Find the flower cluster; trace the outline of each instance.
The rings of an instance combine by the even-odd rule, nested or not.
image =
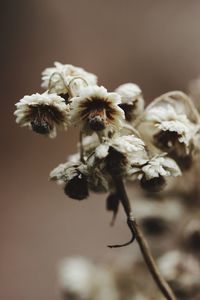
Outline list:
[[[133,83],[122,84],[111,93],[105,87],[97,85],[97,76],[81,68],[56,62],[54,67],[45,69],[42,73],[42,87],[47,90],[41,94],[37,93],[23,98],[16,104],[16,121],[19,125],[29,127],[35,132],[52,138],[56,136],[56,129],[66,130],[69,126],[79,126],[81,139],[78,145],[79,153],[70,157],[68,162],[60,165],[50,173],[50,179],[59,182],[63,182],[65,192],[69,197],[80,200],[85,199],[91,190],[98,192],[110,192],[115,194],[115,188],[113,184],[113,177],[119,177],[129,180],[139,180],[142,188],[151,192],[160,190],[166,183],[166,179],[171,176],[175,177],[181,175],[181,171],[190,167],[196,158],[200,148],[199,144],[200,138],[200,116],[193,103],[187,95],[178,91],[167,93],[156,99],[145,108],[143,95],[139,86]]]
[[[89,195],[90,191],[108,193],[107,200],[107,209],[113,212],[112,225],[114,221],[121,201],[127,217],[127,223],[132,235],[131,240],[125,244],[110,245],[109,248],[127,246],[136,239],[150,271],[154,279],[167,299],[176,299],[170,288],[161,276],[153,260],[146,242],[133,215],[130,203],[124,185],[124,181],[139,182],[141,189],[150,192],[160,192],[169,181],[169,177],[179,177],[183,171],[190,168],[199,162],[200,146],[200,113],[188,95],[180,91],[172,91],[158,97],[145,107],[145,103],[142,92],[139,86],[133,83],[122,84],[112,92],[97,84],[97,76],[81,68],[56,62],[54,67],[45,69],[42,73],[42,86],[45,90],[42,94],[38,93],[23,97],[16,105],[15,117],[18,124],[29,128],[39,134],[52,138],[56,137],[57,129],[65,130],[70,126],[77,126],[80,131],[80,139],[77,146],[78,152],[70,156],[67,161],[61,164],[50,173],[50,180],[55,181],[63,186],[65,194],[74,200],[85,200]],[[102,269],[97,272],[92,264],[79,260],[81,272],[77,272],[78,267],[73,260],[67,263],[63,281],[67,292],[67,296],[77,297],[82,292],[82,299],[118,299],[115,289],[115,283],[109,273]],[[171,212],[171,219],[163,218],[159,212],[159,216],[147,216],[141,224],[151,234],[162,234],[170,228],[169,223],[179,217]],[[199,249],[199,234],[200,230],[199,221],[187,226],[184,238],[184,248]],[[182,282],[175,282],[173,278],[179,275],[178,267],[185,256],[172,255],[169,260],[172,260],[171,269],[165,276],[169,282],[174,282],[175,286],[181,286]],[[104,277],[110,283],[110,287],[103,291],[100,284]],[[160,269],[164,268],[163,273],[167,270],[164,257],[160,262]],[[187,263],[181,266],[185,271],[190,267]],[[92,282],[92,286],[87,283],[87,279]],[[141,300],[140,294],[134,296]],[[191,277],[192,284],[197,282]],[[183,272],[183,281],[187,280]]]

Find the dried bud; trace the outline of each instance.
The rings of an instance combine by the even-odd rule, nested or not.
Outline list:
[[[78,200],[83,200],[88,197],[89,193],[88,190],[87,177],[84,175],[80,173],[80,174],[76,176],[67,182],[64,188],[65,194],[69,196],[71,198]]]
[[[120,199],[119,198],[117,194],[115,193],[110,193],[107,198],[106,201],[106,207],[108,211],[112,211],[113,213],[113,218],[111,222],[111,225],[115,225],[114,224],[117,214],[119,206]]]

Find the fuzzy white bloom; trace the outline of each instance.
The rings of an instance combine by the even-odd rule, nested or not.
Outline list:
[[[87,164],[90,169],[94,168],[98,168],[102,172],[102,176],[107,178],[107,179],[112,187],[112,180],[110,181],[110,173],[120,174],[124,176],[131,176],[139,170],[140,165],[146,163],[148,157],[145,148],[144,142],[139,138],[133,135],[125,136],[119,136],[115,135],[110,139],[105,138],[102,142],[88,158]]]
[[[106,89],[102,85],[101,87],[93,85],[95,86],[89,86],[81,89],[79,97],[75,97],[71,99],[71,120],[74,125],[78,125],[82,127],[87,133],[91,133],[95,131],[102,132],[115,130],[119,130],[123,124],[124,114],[123,110],[119,108],[118,104],[120,104],[121,100],[119,95],[115,93],[108,93]]]
[[[53,170],[50,174],[50,180],[57,181],[58,184],[62,184],[64,187],[64,191],[66,195],[73,199],[78,200],[83,200],[87,198],[89,194],[88,185],[88,175],[87,166],[80,162],[78,163],[68,162],[64,164],[61,164]]]
[[[95,153],[96,157],[100,159],[105,158],[109,153],[109,148],[111,147],[117,151],[127,156],[131,156],[134,152],[141,151],[143,151],[145,146],[143,141],[139,138],[133,135],[128,135],[130,136],[121,136],[113,137],[113,139],[107,140],[96,148]]]
[[[111,271],[102,266],[98,266],[93,263],[85,258],[81,257],[72,257],[64,259],[61,263],[58,270],[59,272],[59,283],[63,292],[69,297],[71,295],[83,300],[102,300],[106,299],[113,300],[119,300],[114,280],[113,275]]]
[[[188,164],[195,147],[194,138],[199,127],[199,115],[190,98],[182,92],[176,91],[167,93],[154,100],[146,109],[137,128],[146,142],[165,152],[166,152],[180,163],[181,163],[180,158],[188,157]],[[155,148],[150,150],[155,151]],[[181,167],[184,167],[183,163]]]
[[[146,118],[147,121],[155,124],[155,128],[157,128],[162,131],[176,132],[178,136],[179,143],[183,143],[188,147],[191,140],[195,132],[196,126],[196,125],[189,121],[189,120],[185,114],[179,114],[176,112],[174,107],[170,104],[167,104],[163,106],[152,107],[148,112]]]
[[[177,164],[173,159],[166,157],[162,155],[158,156],[158,155],[149,160],[147,164],[142,167],[141,170],[145,176],[147,180],[161,176],[166,177],[172,176],[174,177],[182,175],[180,169]]]
[[[119,86],[115,91],[117,93],[121,96],[121,100],[122,102],[119,106],[124,110],[125,114],[126,120],[131,122],[132,121],[142,113],[144,109],[144,100],[142,94],[142,92],[139,86],[133,83],[127,83]]]
[[[73,66],[74,65],[66,64],[62,64],[58,62],[54,62],[54,67],[46,68],[42,73],[42,87],[58,94],[64,94],[68,93],[68,86],[72,79],[76,77],[77,77],[77,81],[78,82],[73,84],[72,89],[75,93],[76,95],[76,91],[79,86],[84,85],[84,80],[89,85],[93,85],[97,83],[97,79],[96,75],[93,74],[86,71],[82,68]],[[83,80],[79,79],[80,76]]]
[[[17,110],[13,113],[16,117],[16,122],[21,126],[27,126],[32,129],[39,133],[45,134],[52,138],[56,136],[56,126],[60,129],[66,129],[69,124],[69,105],[66,105],[63,99],[55,93],[49,94],[46,92],[42,94],[38,93],[24,96],[20,101],[16,103]]]
[[[81,257],[74,257],[65,259],[60,263],[59,268],[59,283],[63,292],[70,293],[80,297],[80,299],[90,299],[90,296],[92,293],[93,286],[93,282],[95,271],[93,264],[89,261],[88,260]]]
[[[182,284],[184,288],[190,287],[192,290],[193,286],[194,285],[198,284],[199,287],[200,285],[200,268],[197,261],[190,255],[185,254],[177,250],[173,250],[173,251],[168,252],[161,257],[158,261],[159,268],[161,272],[167,280],[172,282],[172,281],[181,283]]]

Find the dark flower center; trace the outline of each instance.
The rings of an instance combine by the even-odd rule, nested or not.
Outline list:
[[[37,106],[31,106],[30,109],[29,113],[29,117],[32,121],[30,122],[33,130],[37,133],[42,134],[46,134],[50,133],[53,129],[55,123],[59,124],[58,123],[63,121],[64,120],[64,116],[62,114],[56,107],[48,105],[41,105]]]
[[[134,120],[134,111],[136,107],[136,105],[134,102],[133,104],[123,103],[124,104],[119,104],[119,107],[124,111],[125,115],[125,119],[130,122]]]
[[[186,154],[185,145],[179,141],[180,136],[177,132],[167,131],[161,131],[154,135],[154,141],[157,147],[164,151],[166,151],[169,153],[176,152],[177,154],[178,155],[183,156]]]
[[[142,178],[140,181],[141,187],[149,192],[158,192],[165,186],[166,182],[163,176],[156,177],[148,180],[146,178],[144,174]]]
[[[169,228],[169,226],[167,222],[161,217],[154,216],[151,216],[143,218],[142,223],[142,225],[145,231],[150,235],[157,235],[165,233]]]
[[[112,107],[112,105],[108,100],[99,98],[93,98],[91,99],[87,99],[83,102],[82,107],[82,118],[87,120],[90,129],[96,131],[100,131],[104,129],[109,121],[108,120],[112,121],[114,118],[115,111]]]

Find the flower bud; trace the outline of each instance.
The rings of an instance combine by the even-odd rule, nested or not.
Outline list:
[[[66,183],[64,190],[66,195],[67,195],[71,198],[78,200],[83,200],[88,197],[89,193],[88,192],[88,188],[87,177],[84,175],[80,173],[80,174],[74,177]]]

